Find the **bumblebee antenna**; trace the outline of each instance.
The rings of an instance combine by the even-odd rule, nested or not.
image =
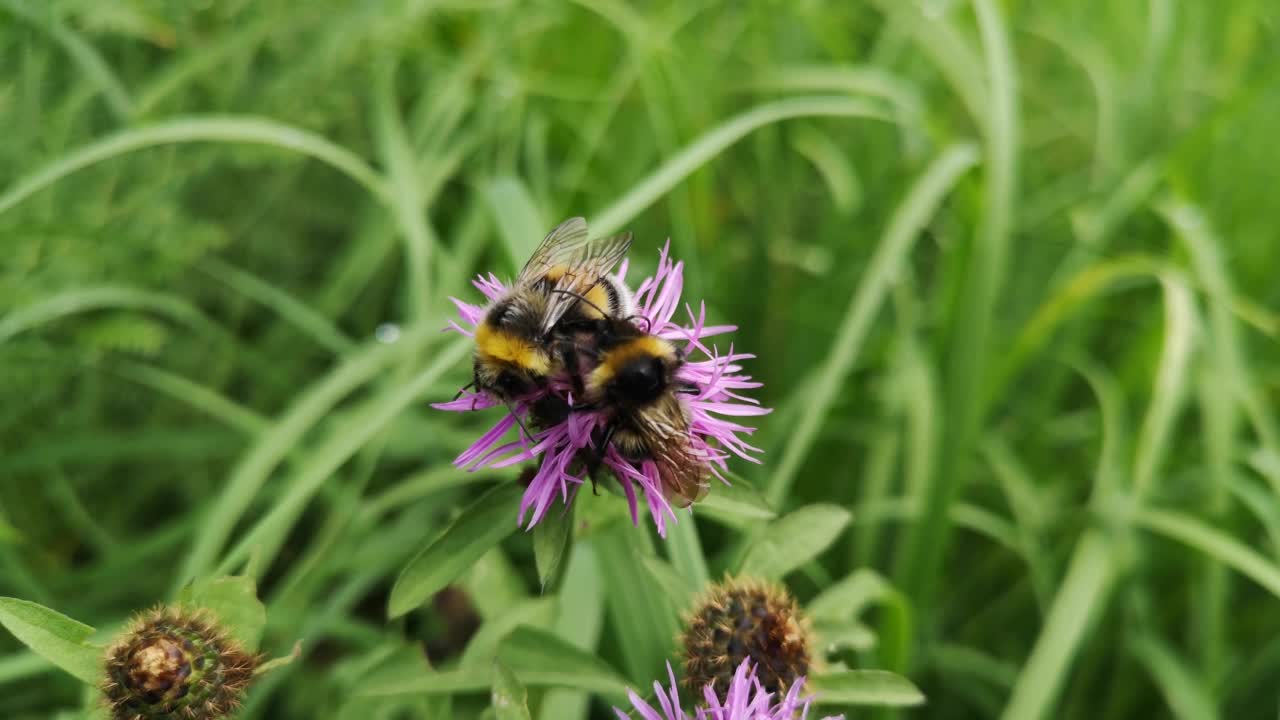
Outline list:
[[[625,318],[629,321],[635,319],[639,319],[644,320],[646,326],[645,331],[644,329],[645,334],[651,334],[651,328],[652,324],[650,319],[646,316],[639,314],[634,314]]]
[[[509,401],[505,401],[504,403],[513,419],[520,428],[528,442],[534,442],[534,438],[516,412],[514,406]]]
[[[603,317],[607,317],[610,315],[597,305],[582,295],[572,291],[560,289],[553,289],[549,292],[566,295],[573,297],[597,310]]]

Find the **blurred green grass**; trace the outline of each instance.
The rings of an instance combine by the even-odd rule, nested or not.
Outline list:
[[[666,237],[687,264],[687,298],[707,300],[712,322],[732,322],[776,413],[760,422],[764,465],[736,468],[782,510],[829,501],[854,513],[844,541],[789,578],[804,599],[858,570],[875,569],[901,599],[867,616],[883,640],[855,661],[909,674],[931,700],[916,717],[1262,717],[1274,714],[1280,658],[1280,437],[1277,432],[1280,243],[1273,197],[1280,169],[1279,7],[1272,2],[777,2],[371,2],[2,0],[0,17],[0,448],[0,594],[35,600],[102,627],[166,597],[190,577],[252,565],[269,605],[268,647],[284,652],[300,636],[312,647],[306,661],[262,685],[244,717],[339,717],[363,666],[422,634],[424,619],[384,624],[387,588],[408,559],[490,480],[446,469],[483,422],[430,411],[466,380],[464,347],[438,331],[477,270],[509,273],[548,226],[581,213],[600,231],[633,230],[635,266],[651,266]],[[644,682],[638,659],[662,651],[672,617],[606,599],[631,580],[577,558],[625,559],[649,546],[646,529],[580,541],[562,591],[557,631]],[[80,706],[77,687],[0,636],[0,716],[36,719]],[[517,535],[466,576],[486,621],[536,599],[529,542]],[[703,521],[661,549],[683,573],[720,572],[742,548],[739,532]],[[370,711],[476,715],[466,701]]]

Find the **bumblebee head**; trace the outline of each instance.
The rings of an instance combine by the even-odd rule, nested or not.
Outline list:
[[[670,388],[682,363],[681,353],[671,342],[653,335],[640,335],[628,339],[603,352],[599,363],[588,376],[586,384],[588,396],[606,399],[610,402],[632,407],[648,404]]]

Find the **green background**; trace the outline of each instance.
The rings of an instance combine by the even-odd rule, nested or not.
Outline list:
[[[456,472],[448,462],[497,417],[431,411],[468,379],[467,346],[439,331],[478,270],[509,276],[543,232],[568,215],[586,215],[596,232],[634,231],[632,279],[652,269],[665,239],[686,265],[686,300],[707,302],[710,322],[729,322],[774,414],[758,419],[763,465],[735,464],[749,508],[780,515],[817,502],[848,509],[829,538],[732,508],[685,517],[667,542],[624,521],[620,497],[579,498],[579,529],[562,575],[541,595],[530,534],[514,533],[455,582],[473,601],[483,658],[518,621],[545,628],[584,648],[640,689],[660,677],[687,591],[737,565],[766,528],[777,531],[787,584],[805,602],[852,579],[870,588],[845,626],[865,634],[830,660],[906,674],[929,699],[902,717],[1274,718],[1280,665],[1280,429],[1275,418],[1280,300],[1276,192],[1280,163],[1280,6],[1272,0],[747,2],[571,2],[0,0],[0,590],[108,629],[198,577],[243,570],[257,577],[268,612],[264,650],[280,656],[302,638],[305,656],[257,686],[244,718],[475,717],[488,705],[487,681],[455,696],[356,697],[374,673],[412,672],[423,641],[452,669],[466,636],[445,600],[388,622],[387,595],[400,569],[490,485],[513,474]],[[0,717],[79,717],[83,689],[5,634],[0,637]],[[603,717],[607,704],[530,687],[535,717]]]

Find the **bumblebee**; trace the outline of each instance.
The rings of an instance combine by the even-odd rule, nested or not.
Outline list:
[[[567,352],[564,340],[555,334],[562,320],[574,325],[603,319],[604,313],[630,313],[630,293],[610,272],[630,248],[631,233],[600,239],[590,239],[584,219],[578,216],[562,222],[543,239],[506,293],[490,302],[476,331],[472,386],[507,404],[544,386],[548,377],[563,368]]]
[[[594,321],[594,346],[589,351],[597,364],[584,376],[584,402],[574,406],[573,410],[604,410],[610,417],[596,446],[591,465],[598,464],[611,444],[623,457],[636,462],[651,461],[655,464],[665,498],[678,506],[685,507],[701,499],[709,488],[706,449],[695,448],[691,438],[688,410],[678,395],[698,393],[697,387],[676,377],[684,362],[684,354],[674,343],[639,328],[630,319],[609,316]]]

